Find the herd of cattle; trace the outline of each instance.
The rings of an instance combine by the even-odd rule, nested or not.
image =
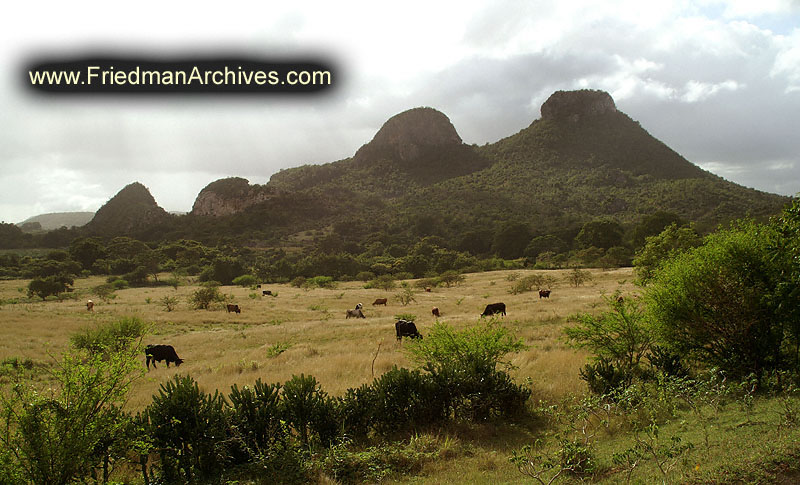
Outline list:
[[[166,361],[167,368],[170,363],[174,363],[176,367],[185,361],[179,358],[175,350],[171,345],[160,344],[158,345],[147,345],[145,349],[146,364],[149,371],[151,362],[156,369],[156,362]],[[416,339],[423,339],[414,322],[409,320],[401,319],[395,323],[396,337],[399,342],[404,337]],[[502,302],[487,304],[480,316],[481,318],[500,314],[506,317],[506,305]],[[362,310],[364,304],[358,303],[355,308],[346,310],[346,319],[353,318],[366,318]],[[236,304],[226,304],[227,313],[241,313],[241,308]],[[371,305],[381,305],[387,306],[388,298],[377,298]],[[551,290],[539,289],[539,298],[549,298]],[[433,307],[431,312],[434,317],[441,317],[439,307]],[[92,300],[87,300],[87,311],[93,311],[94,304]],[[263,290],[262,296],[272,295],[271,291]],[[424,291],[431,291],[428,287]]]

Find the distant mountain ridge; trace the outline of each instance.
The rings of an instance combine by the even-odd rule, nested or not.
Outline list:
[[[253,185],[238,176],[213,182],[200,192],[190,215],[167,219],[150,195],[138,189],[138,204],[114,204],[116,217],[107,217],[105,205],[87,227],[95,232],[158,235],[168,238],[190,237],[205,241],[232,236],[249,245],[271,244],[294,233],[311,230],[340,231],[345,238],[370,240],[369,234],[395,233],[401,238],[435,234],[450,239],[477,228],[491,230],[506,222],[527,223],[537,235],[573,229],[590,220],[609,216],[630,224],[649,214],[665,210],[710,228],[719,223],[747,215],[764,216],[778,212],[789,198],[745,188],[701,169],[652,136],[635,121],[617,109],[611,96],[602,91],[556,91],[542,106],[542,117],[515,134],[483,147],[465,145],[447,116],[432,108],[415,108],[391,117],[352,157],[320,165],[307,165],[275,172],[266,185]]]
[[[16,224],[25,230],[25,227],[31,227],[38,222],[40,230],[51,230],[58,229],[62,227],[81,227],[88,223],[94,216],[95,212],[58,212],[41,214],[29,218]]]

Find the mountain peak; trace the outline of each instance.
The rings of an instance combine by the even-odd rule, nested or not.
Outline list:
[[[274,191],[267,187],[259,185],[250,185],[249,180],[239,177],[230,177],[215,181],[206,186],[198,195],[193,206],[191,213],[196,215],[217,217],[237,213],[252,205],[262,202],[274,195]]]
[[[87,226],[92,232],[121,234],[127,234],[149,226],[154,222],[158,221],[168,216],[167,212],[159,206],[147,188],[139,182],[135,182],[126,186],[98,210]]]
[[[574,91],[557,91],[550,96],[541,107],[542,120],[566,120],[575,122],[583,118],[592,117],[617,111],[613,98],[606,91],[585,89]]]
[[[421,153],[430,148],[438,148],[457,147],[462,145],[462,141],[448,117],[438,110],[428,107],[418,107],[400,113],[387,120],[369,143],[360,149],[356,154],[356,158],[360,159],[376,153],[391,154],[390,157],[405,161],[412,161],[418,159]]]

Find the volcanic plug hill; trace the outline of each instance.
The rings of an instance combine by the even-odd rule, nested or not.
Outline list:
[[[211,182],[199,195],[191,214],[173,219],[167,228],[155,203],[135,205],[138,216],[112,220],[99,213],[89,226],[104,233],[119,231],[132,235],[142,230],[142,221],[148,218],[164,229],[164,238],[188,237],[213,242],[220,237],[236,237],[241,243],[273,245],[289,235],[311,230],[332,230],[359,241],[379,238],[380,233],[399,238],[435,235],[454,239],[475,228],[493,230],[508,222],[527,223],[536,235],[579,228],[586,221],[609,216],[627,224],[658,211],[669,211],[709,229],[720,222],[749,215],[762,216],[778,212],[788,198],[738,186],[695,166],[646,131],[616,107],[610,95],[601,91],[584,90],[554,93],[541,107],[542,117],[518,133],[483,147],[464,144],[448,117],[433,108],[415,108],[394,116],[351,158],[320,165],[307,165],[275,173],[266,185],[252,185],[240,177]]]

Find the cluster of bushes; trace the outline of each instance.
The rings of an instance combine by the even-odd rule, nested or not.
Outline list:
[[[649,238],[638,259],[644,264],[637,268],[640,284],[645,285],[642,298],[613,296],[605,299],[609,309],[599,315],[579,314],[570,318],[576,325],[564,330],[573,345],[591,350],[595,361],[584,368],[582,375],[593,391],[602,393],[630,385],[635,379],[652,377],[658,373],[675,376],[716,367],[734,380],[753,376],[758,382],[765,375],[777,372],[800,374],[800,296],[797,284],[800,279],[800,260],[797,256],[800,245],[800,204],[796,201],[779,216],[764,225],[749,220],[739,221],[698,241],[686,230],[671,225],[659,236]]]
[[[439,426],[450,420],[481,421],[512,416],[523,411],[531,390],[512,381],[503,357],[524,347],[501,325],[491,322],[460,332],[439,322],[426,339],[407,346],[410,357],[421,366],[417,369],[396,368],[337,398],[329,396],[312,376],[294,376],[284,383],[266,384],[258,380],[251,386],[233,386],[229,394],[205,393],[191,376],[178,375],[162,385],[150,404],[135,416],[120,410],[132,381],[143,374],[139,358],[146,325],[133,317],[112,323],[82,330],[71,338],[73,347],[51,371],[50,380],[58,385],[43,393],[20,372],[12,372],[15,384],[6,388],[1,397],[3,424],[0,434],[0,477],[4,482],[67,483],[80,479],[108,483],[112,462],[126,459],[140,467],[145,483],[201,482],[233,473],[286,483],[306,483],[314,466],[353,474],[366,473],[340,461],[349,443],[386,448],[384,440],[422,428]],[[155,464],[147,458],[155,453],[159,458]],[[399,448],[393,452],[400,456],[406,452]],[[323,454],[323,461],[310,459]]]

